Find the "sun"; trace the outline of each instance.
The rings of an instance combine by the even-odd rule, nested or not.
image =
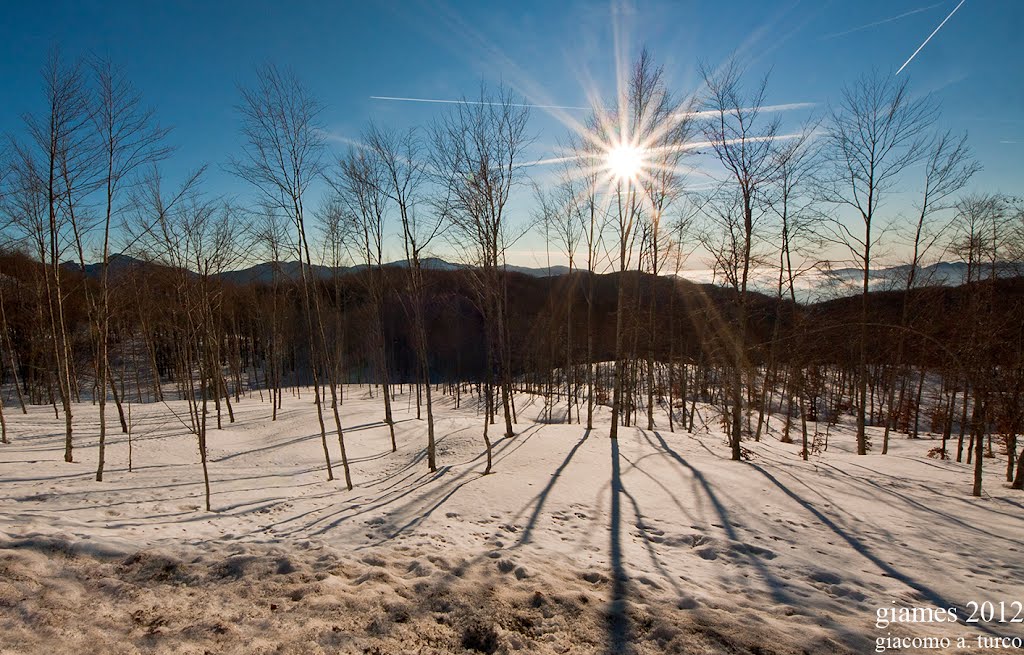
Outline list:
[[[605,152],[605,165],[610,175],[618,181],[636,180],[644,168],[644,152],[643,148],[624,143],[612,146]]]

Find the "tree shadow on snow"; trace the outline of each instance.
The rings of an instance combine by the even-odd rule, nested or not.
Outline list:
[[[611,449],[611,496],[610,519],[610,553],[612,581],[612,594],[607,616],[607,622],[609,642],[609,652],[614,655],[630,653],[630,627],[627,613],[628,603],[628,578],[623,564],[621,522],[621,497],[625,492],[621,477],[619,445],[617,439],[610,439]]]
[[[593,429],[585,429],[581,438],[570,450],[563,461],[557,468],[544,488],[531,502],[534,507],[529,519],[516,545],[526,544],[532,542],[532,533],[541,514],[544,506],[551,492],[559,480],[561,476],[582,445],[586,442]]]
[[[387,519],[377,524],[382,536],[371,545],[378,545],[390,541],[414,528],[425,520],[470,482],[480,479],[478,464],[486,455],[482,452],[465,462],[441,466],[436,473],[418,472],[413,468],[425,459],[427,451],[421,450],[416,456],[397,470],[378,479],[360,484],[368,498],[360,496],[349,498],[346,505],[310,521],[302,521],[320,510],[316,508],[299,516],[283,519],[281,523],[293,524],[285,535],[320,536],[356,518],[380,510]],[[512,438],[502,437],[492,444],[493,463],[496,467],[503,459],[522,446],[536,433],[537,426],[532,426]]]
[[[750,467],[759,473],[795,502],[812,515],[822,524],[844,541],[855,551],[883,571],[886,576],[898,581],[916,591],[920,596],[936,607],[956,607],[963,612],[963,607],[943,597],[940,593],[896,568],[875,554],[870,548],[854,535],[842,528],[812,504],[797,494],[756,463],[748,463]],[[996,633],[984,623],[977,623],[977,628],[990,634]]]
[[[721,499],[703,473],[683,458],[680,454],[670,447],[659,431],[655,430],[652,433],[663,451],[676,462],[686,469],[699,486],[701,490],[711,503],[723,529],[730,540],[740,544],[745,543],[733,524],[730,514]],[[774,601],[781,604],[790,604],[799,603],[799,600],[789,593],[785,584],[765,563],[758,552],[744,552],[746,559],[751,563],[767,586]],[[649,438],[646,432],[641,432],[653,447],[657,447]]]

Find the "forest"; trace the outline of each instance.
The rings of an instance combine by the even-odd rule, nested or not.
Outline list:
[[[692,428],[696,401],[716,406],[734,460],[743,456],[743,441],[770,433],[801,440],[804,456],[821,447],[807,425],[854,417],[858,452],[887,451],[890,435],[942,434],[935,456],[964,458],[975,461],[974,495],[981,493],[983,460],[1004,453],[1006,480],[1024,489],[1024,468],[1016,459],[1024,386],[1024,333],[1015,263],[1024,259],[1024,209],[1016,198],[964,190],[978,168],[965,137],[935,129],[939,107],[926,96],[912,100],[904,83],[873,73],[850,84],[830,114],[783,138],[780,121],[763,107],[768,79],[748,81],[737,64],[704,73],[705,93],[687,99],[666,89],[662,70],[645,50],[632,65],[622,116],[594,112],[583,135],[571,140],[551,189],[531,182],[523,152],[530,141],[529,110],[509,88],[481,89],[479,102],[459,104],[431,125],[402,132],[370,123],[358,146],[332,156],[319,123],[323,107],[292,72],[265,65],[254,88],[242,88],[237,118],[247,146],[228,166],[257,193],[251,207],[204,191],[202,168],[176,186],[165,183],[159,168],[173,153],[169,131],[111,62],[63,60],[56,51],[44,69],[45,113],[25,116],[25,135],[12,137],[5,160],[2,211],[8,252],[1,260],[3,379],[21,404],[50,404],[65,420],[67,462],[74,458],[73,404],[86,397],[100,406],[101,434],[97,480],[102,480],[106,406],[112,401],[125,432],[124,401],[161,402],[169,391],[190,404],[190,422],[202,453],[211,402],[220,427],[233,399],[260,389],[276,409],[285,388],[312,385],[326,455],[328,431],[335,433],[344,454],[343,383],[414,384],[431,434],[429,465],[434,470],[432,395],[474,393],[484,400],[484,441],[492,424],[512,435],[516,393],[542,394],[554,420],[592,424],[594,404],[610,406],[612,439],[620,425],[653,424],[655,408],[664,406],[670,424]],[[864,273],[859,296],[800,305],[794,291],[798,276],[833,264],[810,254],[840,245]],[[542,230],[549,250],[569,260],[568,274],[535,277],[506,270],[506,249],[529,230]],[[878,290],[869,285],[874,249],[896,242],[911,254],[901,288]],[[725,176],[710,189],[688,189],[685,167],[697,141],[716,156]],[[945,256],[967,263],[964,284],[952,289],[934,285],[919,271]],[[719,285],[686,282],[684,264],[698,251],[711,258]],[[917,194],[911,216],[886,216],[883,201],[901,183]],[[514,216],[506,205],[520,187],[531,187],[538,206],[530,217]],[[461,251],[464,264],[432,270],[431,248]],[[775,266],[775,294],[752,290],[751,272]],[[263,277],[245,282],[230,273],[259,260]],[[384,257],[396,237],[406,259],[391,264]],[[313,212],[308,189],[318,183],[328,189]],[[865,426],[884,426],[883,443],[871,443]],[[380,393],[384,421],[391,425],[390,393]],[[627,135],[609,133],[628,118]]]
[[[1013,523],[1024,491],[1024,268],[1024,200],[973,184],[980,167],[966,134],[946,129],[935,97],[913,92],[907,78],[874,69],[847,83],[825,111],[794,127],[768,102],[773,78],[752,76],[739,62],[700,67],[698,91],[672,90],[662,67],[645,48],[630,63],[617,97],[598,103],[564,135],[554,158],[536,161],[530,103],[511,86],[481,84],[478,94],[444,106],[430,122],[402,130],[372,121],[345,148],[328,138],[325,106],[294,70],[265,63],[239,91],[234,115],[243,146],[218,165],[248,191],[229,196],[208,181],[210,168],[175,169],[175,135],[116,64],[98,57],[68,58],[55,49],[43,67],[36,107],[0,148],[0,461],[11,460],[0,482],[22,485],[17,505],[83,499],[109,509],[89,525],[144,527],[167,543],[160,518],[211,541],[207,555],[119,554],[115,578],[169,586],[181,617],[189,614],[183,586],[231,589],[239,606],[265,594],[283,603],[272,574],[306,576],[287,592],[294,605],[348,565],[353,589],[368,580],[407,600],[373,601],[374,623],[333,626],[311,608],[317,645],[355,648],[345,634],[411,641],[488,653],[540,647],[543,621],[566,613],[558,639],[586,641],[603,632],[616,653],[642,634],[649,652],[685,651],[676,630],[702,635],[710,652],[757,652],[767,636],[678,618],[698,606],[718,611],[714,589],[745,590],[720,569],[732,561],[766,585],[762,600],[788,613],[800,604],[764,561],[783,553],[783,525],[744,536],[760,520],[816,527],[797,553],[849,551],[842,572],[866,559],[882,585],[903,584],[902,602],[953,603],[911,562],[930,541],[932,513],[981,532],[981,515]],[[522,605],[532,618],[475,619],[473,573],[484,555],[439,563],[450,538],[488,549],[500,574],[526,585],[545,564],[504,555],[541,532],[546,549],[594,515],[611,524],[606,574],[547,571]],[[809,484],[863,518],[886,497],[913,515],[914,545],[892,562],[874,552],[879,542],[800,493]],[[802,562],[795,566],[827,612],[870,612],[868,586]],[[323,533],[393,544],[427,525],[428,555],[409,561],[408,545],[374,555],[301,555]],[[115,574],[76,546],[31,534],[14,516],[6,544],[66,555],[82,581]],[[774,616],[771,625],[812,651],[869,643],[844,628],[860,618],[797,628]],[[579,485],[604,500],[564,499],[554,528],[539,528],[548,495],[576,453],[591,466]],[[845,267],[857,273],[852,292],[801,298],[801,280]],[[542,240],[547,267],[528,272],[509,263],[510,253],[525,239]],[[188,495],[145,505],[136,525],[117,517],[137,498],[190,485]],[[170,614],[142,615],[130,607],[139,644],[166,632]],[[181,626],[178,648],[240,632],[241,619],[207,625],[201,639]],[[682,543],[692,554],[700,596],[679,586],[688,565],[661,557]],[[458,489],[477,478],[495,486],[483,502],[449,501]],[[986,533],[965,547],[1014,563],[1000,538]],[[257,534],[251,561],[224,545],[237,533]],[[951,285],[928,274],[944,261],[962,264],[963,278]],[[683,474],[702,513],[684,527],[691,506],[670,475]],[[34,477],[43,452],[62,455],[62,467]],[[509,503],[537,492],[512,487],[524,480],[542,491],[513,515]],[[875,270],[898,265],[903,274],[885,285],[872,280]],[[596,587],[611,598],[605,610],[584,608]],[[635,515],[633,546],[620,531],[624,511]],[[648,577],[627,575],[626,567],[649,555]],[[679,521],[679,535],[655,528],[650,516]],[[304,546],[288,546],[286,525],[300,525]],[[712,268],[712,283],[687,279],[699,264]],[[542,429],[568,454],[531,442]],[[591,450],[611,447],[611,477]],[[943,532],[944,557],[956,558],[954,531]],[[639,487],[664,496],[654,512]],[[721,501],[723,491],[747,486],[749,494]],[[643,604],[658,593],[675,593],[674,602]],[[298,486],[270,499],[279,481]]]

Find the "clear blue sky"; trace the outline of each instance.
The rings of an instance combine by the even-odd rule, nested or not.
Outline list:
[[[251,83],[258,62],[290,66],[327,105],[325,120],[334,135],[355,139],[368,118],[398,127],[427,123],[444,106],[373,100],[372,95],[451,99],[475,93],[481,80],[510,83],[536,102],[585,106],[587,89],[596,87],[609,95],[614,88],[613,24],[621,25],[630,54],[645,44],[665,67],[675,88],[684,93],[696,89],[695,68],[700,59],[716,65],[737,50],[744,56],[754,77],[771,69],[768,103],[816,103],[820,113],[844,83],[873,67],[896,70],[955,6],[958,0],[759,1],[745,0],[616,3],[600,2],[295,2],[7,2],[0,31],[0,132],[19,132],[21,113],[37,109],[40,98],[39,71],[51,46],[59,45],[67,56],[102,54],[121,65],[165,123],[174,127],[172,141],[179,149],[168,169],[171,177],[201,164],[210,164],[209,191],[243,196],[247,189],[220,168],[240,145],[234,108],[238,85]],[[984,167],[973,185],[987,190],[1020,191],[1024,170],[1024,71],[1020,46],[1024,35],[1024,3],[1019,0],[968,0],[905,70],[915,93],[934,92],[942,102],[944,125],[970,134],[971,144]],[[543,111],[535,110],[531,130],[538,136],[534,149],[539,157],[550,155],[567,128]],[[529,212],[528,201],[519,199],[516,211]],[[806,116],[805,111],[791,112],[794,122]],[[539,245],[528,240],[520,248],[527,251]]]

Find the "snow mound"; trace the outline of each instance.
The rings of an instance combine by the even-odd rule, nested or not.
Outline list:
[[[854,456],[852,426],[830,426],[829,449],[803,462],[797,444],[748,441],[749,461],[729,462],[722,432],[702,427],[691,433],[629,428],[608,440],[606,407],[598,409],[595,430],[526,418],[541,406],[523,395],[513,438],[493,429],[493,471],[484,476],[481,406],[467,395],[458,409],[450,397],[438,396],[438,470],[426,470],[426,422],[416,420],[414,396],[399,394],[394,404],[397,451],[393,452],[379,397],[364,386],[345,389],[346,436],[354,490],[343,485],[336,440],[329,439],[336,477],[328,481],[312,395],[289,397],[273,422],[268,404],[253,395],[235,402],[236,421],[210,433],[211,511],[207,512],[196,441],[171,414],[187,415],[183,401],[133,406],[132,443],[115,429],[108,434],[106,475],[95,482],[98,411],[87,403],[76,407],[75,462],[65,463],[63,425],[46,406],[7,417],[12,443],[0,446],[0,654],[46,653],[513,653],[873,653],[877,637],[970,636],[986,630],[961,624],[876,625],[876,611],[888,607],[957,607],[964,617],[968,601],[1016,600],[1023,571],[1024,521],[1018,492],[998,483],[999,469],[986,462],[986,496],[970,498],[971,467],[929,458],[932,439],[893,439],[889,455]]]
[[[1,653],[401,653],[595,653],[623,647],[634,653],[853,653],[822,634],[798,640],[773,632],[759,617],[738,615],[703,607],[691,598],[674,598],[649,580],[613,580],[587,571],[567,570],[537,560],[445,557],[408,547],[381,547],[359,553],[344,553],[327,546],[248,545],[145,550],[119,555],[68,539],[31,537],[0,541],[0,631],[4,635]]]

